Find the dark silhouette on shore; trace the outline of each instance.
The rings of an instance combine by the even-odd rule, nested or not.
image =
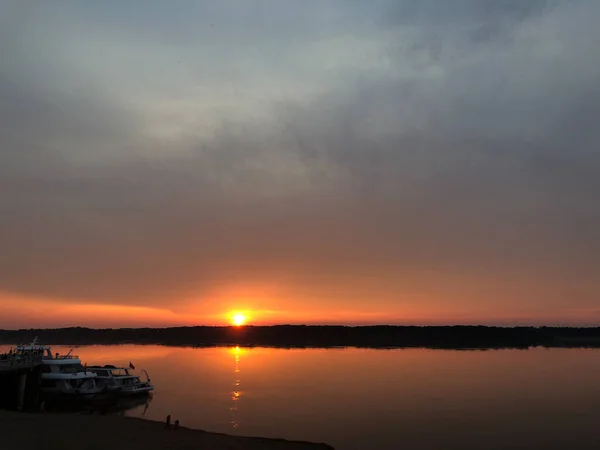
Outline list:
[[[0,343],[15,344],[31,341],[36,335],[43,343],[71,345],[98,344],[157,344],[183,346],[205,346],[228,345],[285,347],[367,347],[375,348],[408,347],[471,349],[502,348],[526,348],[534,346],[559,347],[600,347],[600,327],[580,328],[554,327],[499,327],[477,326],[324,326],[279,325],[275,326],[213,327],[206,326],[161,328],[93,329],[80,327],[53,329],[28,329],[0,331]]]

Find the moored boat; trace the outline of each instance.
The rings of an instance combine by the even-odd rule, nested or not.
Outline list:
[[[129,396],[147,394],[153,391],[154,387],[152,384],[147,372],[143,370],[146,376],[146,380],[142,381],[139,376],[130,373],[130,368],[120,367],[112,365],[106,365],[102,366],[90,366],[88,369],[96,375],[98,381],[106,386],[110,390],[115,390],[121,396]]]
[[[50,346],[37,344],[37,337],[31,344],[18,346],[15,350],[15,357],[26,357],[32,355],[42,355],[41,393],[45,398],[53,400],[57,399],[66,400],[89,401],[102,399],[108,391],[97,380],[97,375],[83,366],[78,356],[72,354],[72,350],[65,355],[53,354]]]

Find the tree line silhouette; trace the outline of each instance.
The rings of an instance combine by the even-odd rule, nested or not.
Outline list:
[[[526,348],[535,346],[558,347],[600,347],[600,327],[577,328],[563,327],[502,327],[480,326],[342,326],[277,325],[273,326],[212,327],[208,326],[158,328],[95,329],[78,327],[51,329],[0,330],[0,342],[7,344],[27,343],[37,336],[42,343],[62,345],[117,344],[131,343],[136,344],[156,344],[186,346],[205,346],[228,345],[287,347],[360,347],[383,348],[406,347],[449,348],[461,349]]]

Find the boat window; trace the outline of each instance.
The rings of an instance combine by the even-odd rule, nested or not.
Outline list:
[[[84,367],[80,364],[69,364],[67,365],[60,365],[60,372],[63,373],[71,373],[82,372],[84,371]]]
[[[87,389],[91,388],[95,385],[94,384],[93,380],[87,379],[76,379],[72,380],[69,380],[69,383],[72,387],[77,389],[82,388],[87,388]]]
[[[84,380],[80,379],[74,379],[69,381],[72,386],[76,388],[78,388],[82,386]]]

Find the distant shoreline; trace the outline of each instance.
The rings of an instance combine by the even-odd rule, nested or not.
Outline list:
[[[270,326],[216,327],[203,326],[189,327],[98,329],[78,327],[51,329],[0,330],[0,344],[12,345],[30,341],[37,336],[42,343],[58,345],[131,344],[157,344],[161,345],[209,347],[216,346],[255,346],[293,348],[321,348],[344,347],[377,348],[403,348],[484,349],[546,347],[600,347],[600,327],[577,328],[573,327],[503,327],[481,326],[333,326],[276,325]]]

